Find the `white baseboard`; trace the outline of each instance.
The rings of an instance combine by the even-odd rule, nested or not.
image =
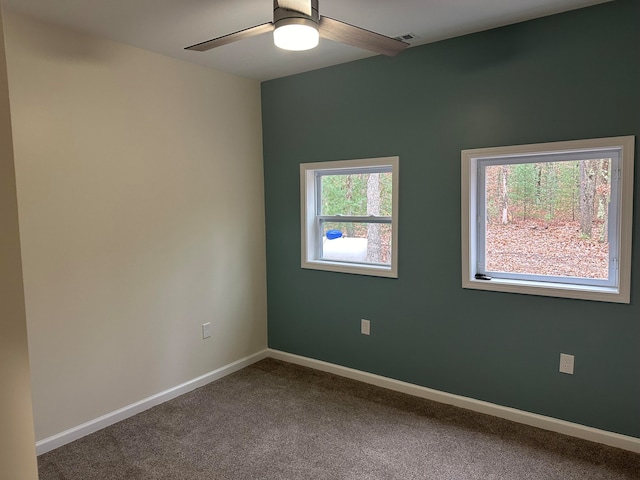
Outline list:
[[[635,452],[640,454],[640,438],[623,435],[553,418],[491,403],[440,391],[385,377],[277,350],[269,349],[268,356],[273,358],[327,372],[377,386],[450,405],[455,406],[555,432],[603,444]]]
[[[196,378],[182,384],[159,393],[87,422],[52,436],[36,442],[36,451],[37,455],[45,453],[130,417],[148,409],[172,399],[228,375],[267,357],[269,350],[264,350],[236,361]]]
[[[640,454],[640,438],[627,436],[516,409],[444,392],[389,378],[273,349],[267,349],[246,357],[182,384],[144,399],[60,433],[36,442],[36,451],[38,455],[45,453],[130,417],[237,371],[265,358],[269,357],[331,373],[381,387],[419,397],[514,421],[520,423],[635,452]]]

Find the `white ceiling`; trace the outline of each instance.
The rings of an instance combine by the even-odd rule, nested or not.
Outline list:
[[[271,34],[265,34],[204,52],[185,51],[184,47],[272,20],[273,0],[2,0],[5,9],[20,12],[77,30],[176,58],[259,80],[267,80],[367,57],[373,53],[323,39],[316,49],[304,52],[287,52],[274,47]],[[604,2],[610,0],[319,0],[320,14],[393,37],[410,32],[417,35],[416,45],[492,28]]]

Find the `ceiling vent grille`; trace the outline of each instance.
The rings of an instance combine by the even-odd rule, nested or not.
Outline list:
[[[412,32],[408,32],[410,33],[403,34],[396,37],[394,38],[396,39],[410,44],[412,43],[419,38],[419,36]]]

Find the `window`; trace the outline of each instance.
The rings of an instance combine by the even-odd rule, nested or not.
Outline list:
[[[399,157],[380,158],[300,164],[301,208],[302,268],[397,278],[398,252],[398,175]]]
[[[462,288],[487,290],[626,303],[630,303],[630,293],[634,136],[470,150],[462,150]]]

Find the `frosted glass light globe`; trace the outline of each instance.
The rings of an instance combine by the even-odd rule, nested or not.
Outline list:
[[[297,24],[289,24],[276,27],[274,34],[274,42],[277,47],[287,50],[300,51],[311,49],[317,46],[319,42],[319,33],[317,29],[309,25]]]

